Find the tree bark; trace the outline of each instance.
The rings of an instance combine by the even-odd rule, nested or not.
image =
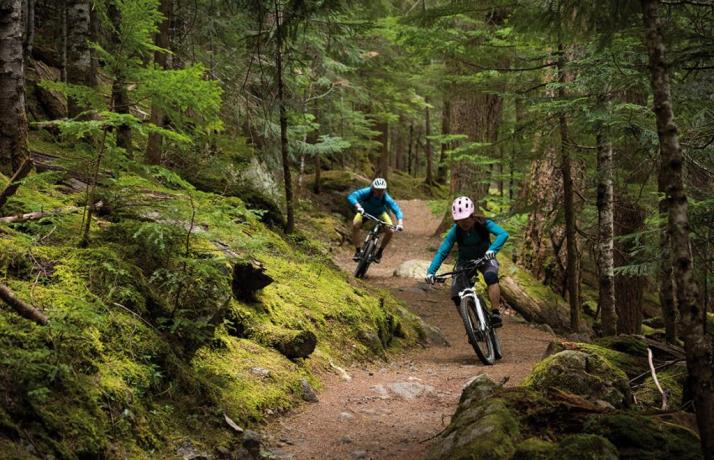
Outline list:
[[[90,46],[91,36],[91,1],[85,0],[66,0],[67,11],[66,15],[69,26],[67,30],[67,49],[66,72],[67,82],[71,84],[92,87],[96,86],[96,77],[92,67],[92,54]],[[89,108],[82,105],[72,98],[68,98],[67,104],[68,116],[72,119]]]
[[[128,93],[125,69],[121,66],[124,64],[120,63],[114,68],[114,78],[111,91],[112,109],[115,113],[125,114],[129,114],[130,103]],[[110,4],[108,8],[109,17],[112,22],[114,29],[113,35],[114,45],[118,47],[121,43],[121,38],[118,31],[121,30],[121,25],[122,19],[119,11],[115,4]],[[130,126],[125,125],[117,126],[117,131],[116,138],[118,147],[123,148],[127,151],[131,150],[132,135]]]
[[[287,216],[285,229],[287,233],[292,233],[295,227],[294,218],[294,200],[289,159],[287,114],[285,97],[284,92],[283,69],[283,51],[284,33],[282,21],[282,14],[280,10],[279,2],[276,0],[274,4],[275,10],[276,36],[276,53],[275,58],[276,66],[277,96],[279,107],[280,139],[280,146],[283,170],[284,181],[286,200]]]
[[[15,194],[20,185],[20,181],[28,175],[32,168],[33,164],[32,159],[28,157],[22,164],[18,170],[14,173],[6,187],[0,193],[0,208],[1,210],[10,197]]]
[[[27,146],[27,139],[28,125],[25,108],[24,81],[23,31],[22,16],[22,0],[3,0],[0,4],[0,171],[8,176],[20,168],[23,162],[28,157]]]
[[[580,323],[580,304],[578,278],[579,272],[576,235],[576,224],[574,198],[573,175],[571,162],[567,119],[564,112],[559,117],[561,168],[563,179],[563,189],[567,258],[566,272],[567,280],[568,298],[571,311],[571,327],[573,331],[577,331]],[[557,64],[559,86],[558,95],[561,100],[565,98],[565,90],[563,86],[566,81],[565,62],[565,50],[562,44],[558,44],[558,49],[560,53]]]
[[[643,302],[645,283],[645,279],[640,276],[621,273],[615,276],[615,288],[618,329],[619,334],[640,334],[643,317]],[[646,216],[644,210],[624,189],[618,192],[618,199],[615,205],[615,236],[624,237],[643,230]],[[637,258],[632,255],[638,244],[631,239],[627,238],[617,238],[615,256],[615,266],[626,266],[638,262]]]
[[[41,325],[46,325],[48,322],[48,318],[35,307],[17,298],[9,287],[4,284],[0,284],[0,299],[14,309],[18,314],[27,319],[29,319]],[[0,12],[2,12],[1,7]]]
[[[380,133],[378,140],[381,144],[379,155],[377,158],[375,170],[375,177],[382,177],[388,180],[390,159],[389,150],[389,143],[390,131],[388,122],[384,121],[377,124],[377,129]]]
[[[155,37],[155,45],[165,50],[169,50],[171,45],[171,21],[173,10],[173,0],[161,0],[160,10],[164,18],[159,26],[159,30]],[[146,154],[145,159],[147,163],[156,165],[161,163],[162,157],[162,148],[163,136],[157,133],[150,133],[147,141]],[[165,115],[163,111],[156,103],[152,103],[150,122],[155,125],[161,127],[165,127]],[[156,66],[164,69],[168,68],[168,55],[167,51],[156,51],[154,55],[154,61]]]
[[[448,160],[448,156],[447,152],[450,147],[449,144],[442,141],[440,148],[440,156],[437,175],[437,182],[441,184],[447,184]],[[451,109],[449,100],[445,99],[443,102],[442,113],[442,119],[441,134],[444,136],[450,134],[450,113]]]
[[[617,316],[615,308],[614,250],[613,163],[612,165],[613,154],[612,145],[607,138],[601,126],[597,136],[598,155],[597,160],[597,175],[598,179],[597,192],[598,227],[598,271],[599,275],[598,286],[598,303],[602,316],[603,333],[607,336],[617,335]]]
[[[669,177],[667,168],[660,166],[660,170],[658,176],[658,191],[661,197],[658,205],[659,209],[659,243],[660,255],[658,265],[658,276],[659,298],[665,330],[665,339],[668,343],[676,344],[678,336],[677,327],[677,315],[674,288],[672,277],[673,275],[673,268],[671,254],[671,245],[667,223],[669,211],[669,200],[667,193]]]
[[[408,150],[406,162],[407,162],[407,171],[409,175],[412,175],[412,162],[413,142],[414,128],[413,123],[410,123],[409,129],[408,142]]]
[[[32,52],[35,28],[35,0],[24,0],[24,37],[23,46],[25,58],[25,65],[28,65]]]
[[[688,383],[693,397],[704,459],[714,459],[714,371],[712,359],[712,344],[705,334],[704,321],[704,309],[700,303],[699,290],[694,277],[689,234],[688,203],[683,182],[683,158],[678,136],[678,130],[674,119],[663,37],[659,20],[659,0],[641,0],[645,33],[645,42],[649,57],[651,84],[654,95],[654,108],[660,145],[661,167],[669,177],[667,192],[669,203],[668,230],[670,235],[677,307],[680,316],[681,334],[684,341],[688,373]]]
[[[430,110],[428,104],[425,108],[425,128],[426,162],[426,172],[425,183],[432,186],[435,182],[433,172],[433,152],[430,138],[431,134],[431,129]],[[430,98],[426,97],[426,103],[429,104]]]

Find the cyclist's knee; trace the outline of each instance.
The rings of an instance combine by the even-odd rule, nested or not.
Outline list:
[[[485,281],[488,286],[495,284],[497,284],[499,281],[498,273],[494,271],[488,271],[483,274],[484,278]]]

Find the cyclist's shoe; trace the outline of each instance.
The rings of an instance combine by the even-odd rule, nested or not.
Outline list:
[[[493,309],[491,315],[491,324],[493,328],[500,328],[503,324],[501,315],[499,310],[497,309]]]
[[[352,258],[354,262],[355,261],[359,261],[359,260],[361,256],[361,249],[357,248]]]
[[[378,265],[381,261],[381,260],[383,253],[383,248],[380,247],[376,253],[373,260],[375,264],[376,262]]]

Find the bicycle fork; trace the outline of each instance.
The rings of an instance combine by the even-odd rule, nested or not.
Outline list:
[[[479,321],[478,329],[480,332],[484,332],[486,323],[483,308],[479,299],[472,288],[469,288],[459,292],[459,296],[461,299],[465,298],[470,297],[472,298],[476,307],[476,311]],[[463,312],[463,314],[468,314],[468,312]],[[462,313],[460,310],[459,308],[460,313]]]

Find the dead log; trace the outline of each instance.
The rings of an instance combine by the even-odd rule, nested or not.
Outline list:
[[[81,211],[83,207],[71,206],[73,207],[60,208],[49,211],[38,211],[10,216],[0,217],[0,223],[20,223],[33,220],[37,220],[46,217],[61,215]],[[103,202],[99,200],[92,208],[96,211],[100,210],[103,206]]]
[[[241,301],[250,302],[257,300],[255,296],[257,292],[270,284],[274,281],[271,277],[265,274],[266,269],[261,262],[252,259],[250,260],[236,263],[233,268],[232,289],[233,293],[236,299]]]
[[[17,312],[21,316],[42,325],[46,325],[48,322],[48,318],[40,311],[35,307],[27,303],[16,297],[12,290],[7,286],[3,284],[0,284],[0,299],[2,300]]]
[[[510,276],[502,276],[499,281],[502,297],[505,302],[530,322],[548,324],[557,332],[569,331],[570,327],[569,305],[560,297],[545,286],[538,286],[537,289],[542,290],[544,295],[532,295]],[[589,328],[583,323],[580,327],[580,331],[585,331]]]
[[[20,185],[20,181],[26,177],[32,169],[33,165],[32,159],[29,158],[24,160],[20,167],[13,175],[6,187],[0,193],[0,210],[4,206],[8,199],[15,194]]]

